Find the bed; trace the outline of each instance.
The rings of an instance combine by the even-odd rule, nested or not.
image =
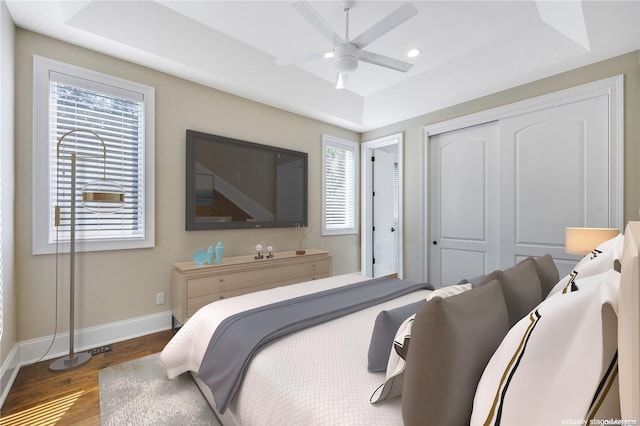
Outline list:
[[[421,289],[270,341],[253,354],[229,403],[215,413],[225,425],[304,424],[308,425],[497,424],[553,424],[587,424],[592,419],[624,419],[629,425],[640,418],[640,306],[638,253],[640,223],[631,222],[621,237],[604,244],[595,259],[587,256],[577,264],[574,273],[562,278],[550,271],[548,258],[525,259],[513,267],[437,290]],[[191,372],[214,410],[217,405],[210,388],[197,374],[218,326],[234,314],[320,292],[366,282],[368,278],[354,273],[263,291],[215,302],[199,310],[176,334],[160,355],[170,377]],[[371,371],[373,340],[392,313],[405,313],[400,321],[394,317],[391,349],[385,357],[386,371]]]

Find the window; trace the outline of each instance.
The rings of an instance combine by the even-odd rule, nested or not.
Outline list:
[[[357,179],[358,175],[357,166],[357,152],[358,146],[355,142],[344,140],[323,134],[323,235],[346,234],[357,233]]]
[[[69,242],[71,191],[71,154],[76,153],[76,231],[77,251],[84,251],[152,247],[154,241],[154,88],[40,57],[34,56],[34,195],[33,226],[34,230],[33,253],[38,254],[55,252],[55,242]],[[118,213],[96,214],[82,207],[80,189],[87,183],[104,178],[125,188],[125,206]],[[75,129],[84,129],[97,133],[104,142],[105,156],[100,139],[88,133],[76,133],[68,135],[58,148],[58,140],[63,134]],[[56,204],[61,208],[60,227],[54,224]]]

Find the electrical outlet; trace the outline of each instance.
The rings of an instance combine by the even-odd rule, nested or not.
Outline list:
[[[156,293],[156,304],[159,305],[164,304],[165,302],[165,296],[164,292],[159,292],[161,293]]]

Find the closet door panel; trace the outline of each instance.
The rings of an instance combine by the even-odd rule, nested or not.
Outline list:
[[[440,151],[440,163],[446,166],[440,169],[440,199],[442,215],[440,221],[441,238],[452,240],[486,241],[486,181],[487,167],[486,160],[487,140],[483,138],[469,137],[461,137],[449,143],[442,144]]]
[[[428,281],[437,286],[455,284],[463,278],[472,278],[498,268],[498,206],[497,202],[498,188],[498,159],[497,155],[498,141],[497,125],[495,122],[443,134],[432,137],[429,152],[430,163],[429,172],[430,233],[432,240],[429,249]]]
[[[513,135],[515,152],[514,159],[515,233],[514,244],[563,245],[564,227],[566,223],[579,223],[584,213],[584,168],[581,160],[584,155],[586,142],[584,137],[586,124],[584,120],[560,120],[538,123],[517,132]]]
[[[567,226],[609,227],[609,169],[608,154],[609,150],[607,116],[608,102],[605,95],[504,119],[500,121],[501,193],[502,214],[501,235],[502,267],[512,265],[522,256],[536,256],[550,252],[557,260],[568,259],[564,249],[564,231]]]

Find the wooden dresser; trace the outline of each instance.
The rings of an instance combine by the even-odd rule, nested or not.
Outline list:
[[[198,265],[191,261],[173,264],[171,280],[171,309],[174,320],[183,324],[200,308],[214,301],[252,292],[332,276],[332,259],[329,251],[307,249],[305,255],[296,255],[295,251],[275,252],[273,258],[254,259],[254,255],[231,257],[224,258],[222,265]]]

